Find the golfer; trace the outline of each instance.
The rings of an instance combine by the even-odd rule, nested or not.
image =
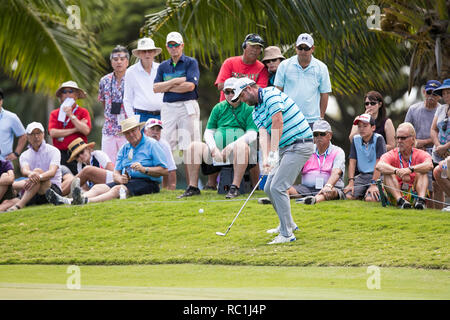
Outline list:
[[[290,201],[287,191],[294,182],[306,162],[314,151],[313,136],[307,121],[295,102],[284,93],[274,87],[260,88],[254,81],[247,78],[241,78],[234,84],[235,92],[232,101],[240,100],[254,107],[252,115],[260,135],[260,143],[263,157],[263,166],[265,173],[270,173],[267,179],[264,190],[270,199],[274,208],[278,215],[280,222],[279,227],[266,231],[270,233],[280,233],[268,244],[275,244],[295,241],[297,237],[292,233],[298,229],[291,215]]]

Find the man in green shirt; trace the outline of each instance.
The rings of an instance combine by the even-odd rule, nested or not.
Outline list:
[[[185,158],[185,162],[187,166],[189,181],[187,189],[177,198],[187,197],[201,194],[198,185],[198,179],[200,167],[204,175],[210,175],[218,173],[223,165],[233,164],[234,174],[232,184],[226,196],[229,199],[239,196],[239,186],[246,170],[249,164],[256,164],[256,150],[251,150],[250,145],[257,140],[257,129],[252,118],[252,114],[253,108],[242,102],[238,101],[234,103],[230,101],[234,94],[233,86],[237,78],[230,78],[225,81],[223,90],[225,95],[226,100],[215,105],[210,115],[204,135],[205,142],[192,142],[189,147]]]

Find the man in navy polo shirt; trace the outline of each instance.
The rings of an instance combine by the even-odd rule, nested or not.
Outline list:
[[[157,73],[154,83],[154,92],[164,92],[163,103],[161,111],[161,120],[164,124],[164,128],[162,131],[162,138],[169,142],[172,150],[178,149],[183,151],[187,150],[192,141],[200,141],[200,130],[199,126],[200,112],[197,100],[198,96],[197,88],[200,74],[197,59],[183,55],[184,42],[181,34],[177,32],[172,32],[167,35],[166,42],[166,46],[171,58],[162,62],[159,67]]]

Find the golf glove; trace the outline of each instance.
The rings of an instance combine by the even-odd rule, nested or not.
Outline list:
[[[277,166],[279,162],[279,156],[278,151],[270,151],[267,160],[267,164],[271,167],[273,168]]]

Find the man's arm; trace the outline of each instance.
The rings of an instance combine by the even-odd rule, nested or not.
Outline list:
[[[279,145],[280,140],[283,132],[283,123],[282,112],[280,111],[275,114],[272,117],[271,139],[270,147],[270,151],[278,151]]]
[[[170,80],[165,81],[156,83],[154,83],[153,88],[154,92],[157,93],[172,92],[172,88],[182,84],[186,82],[186,77],[181,77],[177,78],[174,78]]]
[[[334,187],[336,183],[337,183],[341,176],[343,172],[342,171],[340,168],[334,168],[333,170],[332,168],[331,174],[326,184],[329,184],[333,186]]]
[[[320,116],[323,120],[324,119],[327,108],[329,95],[328,93],[320,93]]]
[[[16,152],[19,156],[27,143],[27,138],[26,133],[18,138],[17,147],[16,145],[15,153],[13,152],[6,156],[5,159],[11,161],[15,160],[19,157],[15,154]]]
[[[50,170],[46,171],[40,175],[40,181],[45,181],[49,180],[55,176],[58,169],[58,165],[52,164],[50,164],[49,169]]]

